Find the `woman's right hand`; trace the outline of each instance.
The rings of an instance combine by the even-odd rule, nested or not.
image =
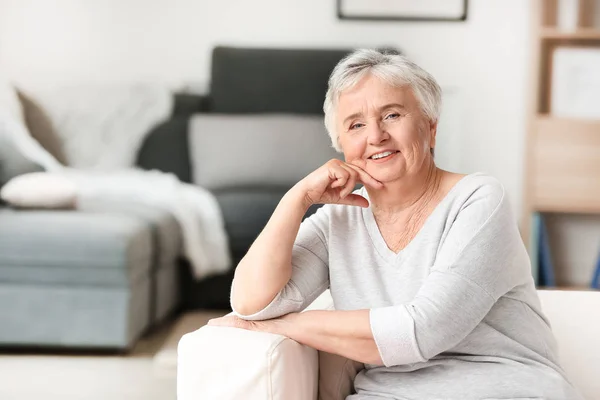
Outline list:
[[[368,174],[361,168],[337,159],[332,159],[300,181],[297,185],[302,192],[307,206],[314,204],[341,204],[365,207],[369,206],[368,200],[361,196],[352,193],[357,182],[359,182],[374,189],[381,189],[384,185]]]

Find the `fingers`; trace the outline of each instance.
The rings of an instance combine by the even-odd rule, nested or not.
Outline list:
[[[330,184],[331,189],[332,188],[336,188],[343,187],[346,183],[348,179],[348,175],[347,173],[343,168],[339,167],[334,167],[334,168],[330,173],[330,179],[334,180],[334,182]]]
[[[330,179],[334,181],[330,185],[331,189],[340,188],[339,195],[341,200],[352,193],[357,182],[360,182],[374,189],[379,189],[383,187],[383,183],[375,179],[361,168],[356,166],[336,159],[330,166]]]
[[[368,186],[374,189],[380,189],[383,187],[383,183],[379,181],[374,178],[361,168],[356,166],[352,164],[346,163],[345,165],[353,170],[357,172],[359,181]]]
[[[369,203],[367,199],[361,196],[352,193],[358,181],[374,189],[379,189],[383,187],[383,183],[375,179],[365,171],[359,167],[336,159],[329,161],[326,166],[328,171],[329,181],[327,185],[329,189],[320,189],[330,192],[323,197],[324,192],[320,194],[320,199],[326,203],[343,204],[364,207],[369,207]]]
[[[339,161],[332,165],[331,164],[329,171],[330,179],[334,182],[330,184],[330,188],[335,189],[339,189],[338,194],[340,198],[343,198],[352,192],[357,181],[358,173],[353,169],[348,167],[345,163]]]
[[[329,167],[329,172],[331,180],[335,180],[330,185],[331,188],[344,188],[347,184],[352,174],[349,168],[344,167],[343,163],[337,163]]]
[[[342,164],[341,167],[345,170],[348,175],[348,177],[345,184],[342,188],[339,194],[341,199],[345,198],[348,195],[353,191],[355,186],[358,179],[358,172],[353,169],[347,166],[347,164]]]

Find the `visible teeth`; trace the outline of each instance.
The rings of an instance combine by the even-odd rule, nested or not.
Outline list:
[[[373,159],[377,159],[385,157],[390,155],[394,153],[395,152],[387,151],[389,152],[385,152],[373,155],[371,158]]]

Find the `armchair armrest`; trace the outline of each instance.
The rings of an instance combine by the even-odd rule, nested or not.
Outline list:
[[[320,352],[280,335],[230,328],[206,326],[196,331],[184,335],[178,345],[177,391],[179,400],[217,399],[222,400],[240,399],[249,400],[316,400],[318,395],[318,400],[342,400],[354,392],[353,381],[358,372],[364,368],[363,364],[334,354]],[[333,303],[328,289],[309,306],[306,310],[334,310]]]
[[[205,399],[236,400],[240,399],[251,400],[316,400],[318,385],[318,355],[316,350],[298,343],[281,335],[223,327],[205,326],[198,330],[184,335],[178,344],[177,396],[179,400],[198,400]]]

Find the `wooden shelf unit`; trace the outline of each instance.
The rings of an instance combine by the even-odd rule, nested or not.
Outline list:
[[[572,32],[565,32],[556,28],[547,27],[540,29],[540,38],[550,40],[571,40],[584,41],[600,41],[600,29],[594,28],[580,28]]]
[[[528,188],[531,211],[574,213],[600,213],[600,121],[592,121],[554,118],[550,116],[538,116],[533,123],[533,130],[531,134],[531,146],[528,156],[531,161],[530,168],[531,184]]]
[[[579,214],[600,214],[600,120],[589,120],[558,118],[550,114],[552,64],[553,52],[557,47],[574,46],[588,46],[600,49],[600,28],[591,28],[589,18],[592,14],[593,0],[581,0],[579,27],[571,32],[562,31],[557,26],[558,0],[533,0],[532,55],[530,78],[531,85],[525,155],[524,204],[523,220],[521,224],[522,235],[526,245],[531,243],[531,223],[533,213],[541,212]]]

